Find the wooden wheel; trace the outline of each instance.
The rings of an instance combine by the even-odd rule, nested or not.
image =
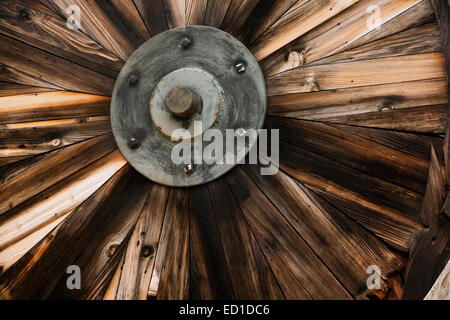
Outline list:
[[[449,260],[450,216],[448,193],[449,173],[448,81],[449,65],[449,4],[447,0],[279,0],[269,1],[247,0],[85,0],[3,0],[0,9],[0,299],[369,299],[423,299]],[[110,100],[115,80],[128,57],[145,41],[168,29],[193,25],[206,25],[222,29],[240,40],[255,55],[265,76],[268,98],[266,128],[280,129],[280,172],[274,176],[260,176],[258,166],[242,164],[218,180],[193,188],[172,188],[155,184],[138,174],[121,155],[110,132]],[[81,289],[69,290],[67,284],[68,266],[78,266],[81,271]],[[80,9],[81,29],[67,27],[76,5]],[[380,288],[368,288],[367,281],[374,269],[381,273]]]

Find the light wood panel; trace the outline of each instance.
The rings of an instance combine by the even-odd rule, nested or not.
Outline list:
[[[314,66],[298,68],[270,77],[266,80],[268,96],[292,94],[296,93],[350,88],[395,83],[442,78],[446,77],[444,54],[437,52],[386,58],[335,64]]]
[[[171,17],[172,22],[174,27],[182,27],[186,25],[186,0],[165,0],[170,11]]]
[[[207,5],[208,0],[186,0],[185,8],[186,12],[185,22],[186,26],[197,25],[201,25],[204,23],[204,19],[206,11]]]

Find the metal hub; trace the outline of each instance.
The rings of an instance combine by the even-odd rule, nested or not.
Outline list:
[[[240,42],[225,32],[210,27],[194,26],[167,31],[147,41],[131,56],[121,71],[115,85],[111,106],[111,119],[114,136],[123,155],[136,170],[155,182],[171,186],[192,186],[202,184],[217,178],[231,169],[235,164],[219,164],[193,163],[175,164],[170,156],[174,147],[187,138],[172,136],[175,130],[189,133],[189,138],[206,148],[211,142],[203,139],[208,129],[216,129],[225,137],[227,129],[239,130],[258,129],[262,127],[266,110],[266,91],[263,75],[255,58]],[[244,151],[234,149],[233,153],[238,156],[235,163],[239,162],[245,153],[255,144],[257,140],[251,140]],[[200,122],[201,130],[197,129]]]

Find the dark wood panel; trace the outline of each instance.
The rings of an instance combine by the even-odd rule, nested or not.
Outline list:
[[[68,90],[107,95],[111,95],[114,84],[114,79],[100,74],[89,69],[73,63],[21,42],[5,36],[0,35],[0,40],[3,44],[0,48],[0,58],[3,63],[9,66],[22,71],[50,83]]]
[[[275,176],[264,176],[260,175],[258,166],[246,166],[245,170],[253,180],[301,236],[345,287],[354,297],[365,298],[370,294],[366,284],[367,278],[367,268],[372,265],[377,265],[383,268],[381,276],[385,279],[392,273],[401,269],[403,265],[399,259],[379,241],[362,228],[355,234],[354,229],[358,228],[357,224],[351,228],[345,228],[341,226],[355,224],[350,219],[340,212],[335,211],[333,216],[319,201],[318,197],[302,185],[297,183],[282,172],[278,172]],[[350,239],[362,233],[364,235],[356,241]],[[376,253],[384,253],[378,257]],[[387,283],[383,283],[383,287],[387,287]]]
[[[190,270],[190,299],[195,300],[202,300],[233,299],[233,293],[230,281],[231,274],[228,272],[226,260],[216,221],[216,219],[210,198],[210,194],[207,185],[190,189],[190,213],[189,230],[190,234],[189,238]]]
[[[208,1],[205,17],[204,22],[205,25],[208,25],[216,28],[220,28],[231,3],[234,0],[224,0],[220,1]]]
[[[151,36],[155,36],[160,33],[168,30],[168,26],[165,14],[162,0],[133,0],[135,4],[138,9],[141,16],[146,25],[149,32]]]
[[[52,91],[52,89],[48,88],[32,86],[14,83],[0,81],[0,97],[12,96],[28,94],[45,92]]]
[[[259,2],[259,0],[233,0],[227,13],[222,24],[221,30],[222,29],[234,36],[238,37],[244,24]]]
[[[64,89],[48,82],[42,80],[34,76],[23,72],[10,66],[6,65],[2,62],[0,62],[0,80],[6,82],[25,85],[38,87],[49,88],[55,90],[61,90]]]
[[[183,189],[172,189],[169,197],[168,204],[157,252],[150,290],[157,292],[156,298],[161,300],[174,299],[179,300],[184,299],[188,299],[190,290],[189,285],[189,219],[189,190]]]
[[[226,177],[232,191],[246,219],[253,231],[257,240],[266,256],[284,293],[287,298],[307,299],[309,297],[313,299],[352,299],[349,294],[330,271],[292,227],[288,222],[244,172],[241,168],[237,168],[234,172]]]
[[[1,33],[58,56],[113,78],[117,77],[118,73],[123,65],[122,61],[81,32],[70,30],[66,25],[66,21],[49,9],[37,1],[23,0],[6,0],[0,11],[1,16],[0,21],[0,33]]]
[[[213,210],[226,259],[226,264],[230,275],[230,279],[233,289],[233,295],[234,299],[256,299],[261,300],[284,299],[284,296],[269,264],[247,223],[228,185],[224,179],[220,179],[216,181],[208,184]]]

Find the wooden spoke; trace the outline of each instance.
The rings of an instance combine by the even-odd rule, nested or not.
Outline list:
[[[185,8],[186,12],[186,18],[185,22],[186,26],[197,25],[202,25],[204,21],[207,5],[208,0],[186,0]]]
[[[154,36],[164,31],[168,30],[168,25],[165,14],[162,0],[133,0],[135,4],[138,9],[141,16],[144,21],[151,36]]]
[[[163,0],[163,2],[169,10],[170,14],[171,21],[173,24],[173,28],[182,27],[186,25],[186,0]]]
[[[231,3],[234,0],[224,0],[222,1],[208,1],[207,8],[204,21],[204,24],[207,25],[218,28],[220,28],[227,12]]]
[[[222,24],[222,29],[231,34],[235,36],[238,36],[242,30],[242,28],[250,14],[251,14],[259,2],[259,0],[232,0],[230,6]]]

